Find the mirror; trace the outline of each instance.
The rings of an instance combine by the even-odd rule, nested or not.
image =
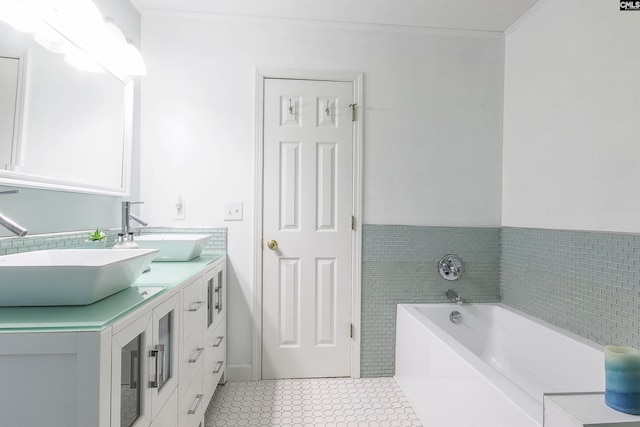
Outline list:
[[[98,72],[81,71],[69,64],[63,55],[49,51],[36,42],[32,34],[19,32],[0,20],[0,184],[122,196],[128,195],[131,141],[131,109],[133,101],[133,84],[124,82],[106,71]]]

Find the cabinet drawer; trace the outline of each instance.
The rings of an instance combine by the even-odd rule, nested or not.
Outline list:
[[[196,325],[205,319],[207,307],[207,303],[205,295],[204,278],[201,277],[183,289],[183,295],[182,303],[183,311],[183,332],[184,336],[189,335]]]
[[[208,405],[208,401],[205,401],[205,397],[202,391],[201,371],[196,371],[197,375],[195,379],[183,393],[181,389],[182,396],[180,398],[179,413],[180,411],[180,427],[198,427],[204,418],[204,414]],[[181,382],[181,388],[183,383]]]
[[[197,371],[199,370],[203,363],[204,357],[204,346],[202,340],[202,332],[203,324],[201,321],[186,338],[184,342],[181,362],[180,383],[187,385],[191,383]]]
[[[216,329],[213,337],[207,343],[205,347],[205,358],[203,367],[204,371],[202,376],[203,380],[203,388],[205,396],[210,399],[213,395],[217,386],[226,370],[226,342],[227,340],[225,326],[225,319],[222,319],[219,325]]]

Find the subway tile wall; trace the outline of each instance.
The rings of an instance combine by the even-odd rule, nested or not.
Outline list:
[[[92,231],[80,231],[32,235],[28,235],[24,237],[12,237],[0,238],[0,255],[48,249],[61,249],[82,248],[87,237]],[[176,233],[199,234],[213,234],[213,238],[208,243],[203,252],[216,253],[222,253],[226,252],[227,242],[227,232],[226,228],[187,228],[165,227],[151,227],[142,229],[136,229],[136,234],[155,234]],[[109,230],[104,230],[107,237],[106,248],[112,247],[115,242],[119,229],[111,229]]]
[[[389,376],[394,375],[395,353],[395,320],[397,303],[415,303],[448,302],[444,295],[447,289],[453,289],[460,293],[465,300],[471,302],[495,302],[499,300],[500,227],[437,227],[390,225],[363,225],[362,300],[361,354],[361,373],[362,377]],[[464,264],[462,277],[455,281],[446,281],[438,274],[438,261],[446,254],[457,254]]]
[[[212,234],[213,236],[207,243],[207,245],[202,252],[209,253],[226,253],[227,245],[227,228],[207,228],[209,227],[191,228],[163,227],[146,227],[144,228],[138,228],[139,234],[169,234],[173,233],[188,234]]]
[[[500,282],[502,301],[507,304],[600,344],[613,344],[640,347],[640,235],[623,233],[515,228],[504,227],[501,233],[501,257]]]

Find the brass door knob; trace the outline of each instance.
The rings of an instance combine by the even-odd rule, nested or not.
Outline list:
[[[278,248],[278,244],[276,240],[270,240],[267,242],[267,246],[270,250],[274,250]]]

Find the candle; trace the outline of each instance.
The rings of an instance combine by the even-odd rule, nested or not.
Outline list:
[[[605,403],[610,407],[621,412],[637,415],[640,415],[640,351],[633,348],[607,345],[605,348],[605,377],[606,381],[605,396]]]

